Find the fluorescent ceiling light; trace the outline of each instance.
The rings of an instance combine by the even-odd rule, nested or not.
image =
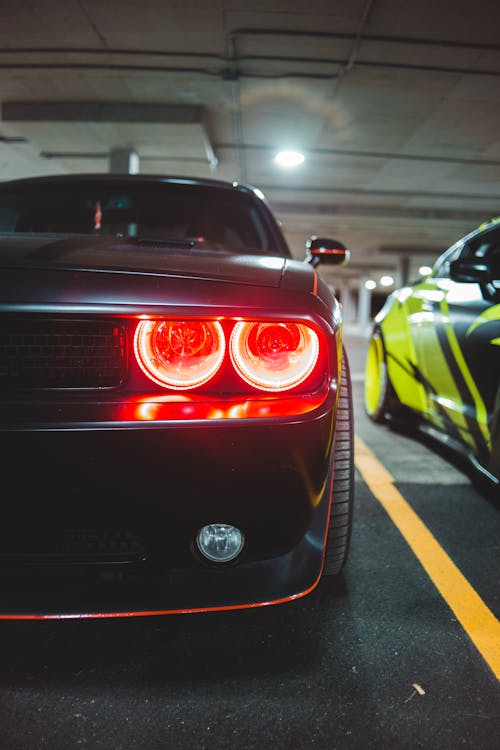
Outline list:
[[[275,162],[280,166],[286,168],[292,168],[298,166],[304,162],[305,156],[301,153],[297,151],[293,150],[284,150],[279,152],[278,152],[274,158]]]

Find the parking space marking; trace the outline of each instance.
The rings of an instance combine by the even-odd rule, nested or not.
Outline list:
[[[381,504],[416,556],[440,593],[472,641],[496,676],[500,681],[500,622],[482,600],[416,513],[395,486],[395,479],[360,438],[356,436],[355,451],[355,465],[372,493]]]

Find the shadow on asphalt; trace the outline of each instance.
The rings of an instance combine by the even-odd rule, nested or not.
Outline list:
[[[498,487],[494,485],[481,475],[467,459],[455,451],[448,447],[442,442],[420,431],[415,427],[410,424],[406,425],[401,422],[392,421],[385,424],[385,427],[396,434],[401,434],[408,438],[415,440],[440,457],[459,471],[470,480],[476,491],[492,504],[500,510],[500,493]]]
[[[0,686],[72,683],[76,678],[101,685],[106,673],[125,684],[146,677],[149,682],[212,680],[216,682],[243,674],[255,677],[312,669],[314,661],[320,661],[324,637],[321,612],[326,606],[335,607],[335,601],[348,596],[343,577],[325,579],[312,594],[293,603],[233,612],[91,620],[31,621],[0,622],[0,660],[2,664]]]

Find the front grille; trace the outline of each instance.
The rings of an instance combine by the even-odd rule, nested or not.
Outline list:
[[[46,319],[4,319],[0,321],[0,388],[101,388],[118,386],[125,378],[126,358],[126,333],[123,326],[112,321]]]
[[[0,570],[2,566],[47,565],[93,565],[135,563],[144,561],[146,557],[145,547],[141,539],[131,531],[87,531],[60,529],[51,530],[11,529],[8,535],[3,532],[0,536]]]

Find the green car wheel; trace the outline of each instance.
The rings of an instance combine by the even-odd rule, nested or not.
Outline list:
[[[369,344],[365,367],[365,411],[372,421],[379,423],[385,422],[389,416],[394,415],[401,407],[400,403],[390,382],[387,369],[387,361],[384,343],[380,330],[376,329],[373,333]]]

